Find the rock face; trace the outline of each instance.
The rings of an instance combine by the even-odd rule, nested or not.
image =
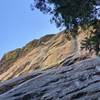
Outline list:
[[[92,27],[91,26],[88,30],[84,30],[84,32],[81,28],[77,37],[78,49],[77,47],[78,52],[74,52],[75,45],[74,40],[70,40],[71,37],[68,33],[67,35],[63,32],[56,34],[47,35],[39,39],[36,39],[32,41],[27,44],[22,48],[19,48],[10,52],[9,52],[3,56],[3,57],[0,61],[0,81],[1,79],[0,86],[0,100],[100,100],[100,57],[93,57],[89,58],[88,56],[83,56],[85,52],[83,52],[80,57],[79,53],[81,53],[79,47],[80,49],[80,44],[86,35],[90,34],[91,30],[93,31]]]
[[[100,57],[96,57],[96,58],[87,59],[87,60],[80,61],[74,64],[68,66],[66,65],[67,63],[63,66],[55,67],[51,69],[45,70],[38,70],[28,75],[21,77],[23,76],[13,79],[12,79],[0,84],[1,95],[0,96],[0,100],[100,100]]]
[[[54,66],[58,65],[71,54],[73,54],[72,42],[69,38],[71,37],[67,35],[63,32],[60,33],[56,34],[57,35],[51,34],[52,35],[47,35],[39,39],[36,39],[30,42],[25,46],[22,48],[17,49],[6,54],[3,57],[0,61],[0,80],[2,81],[17,77],[21,75],[24,75],[30,73],[34,70],[41,69],[41,70],[53,67]],[[91,29],[89,30],[80,30],[79,33],[80,33],[77,38],[78,44],[78,49],[80,46],[81,39],[82,41],[86,35],[90,33]]]

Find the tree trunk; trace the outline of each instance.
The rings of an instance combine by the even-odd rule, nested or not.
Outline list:
[[[73,35],[71,40],[72,42],[72,50],[73,52],[77,52],[78,50],[78,45],[77,40],[77,36],[73,37]]]
[[[74,26],[72,32],[71,33],[72,39],[71,37],[72,44],[72,48],[73,52],[78,53],[78,45],[77,38],[78,30],[78,26],[76,26],[78,25]]]

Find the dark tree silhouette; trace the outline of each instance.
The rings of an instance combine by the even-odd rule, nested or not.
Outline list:
[[[53,16],[52,17],[51,21],[56,23],[56,26],[59,27],[64,27],[70,31],[72,38],[74,45],[77,51],[77,36],[78,26],[84,27],[87,26],[91,25],[90,23],[95,20],[96,16],[95,17],[96,10],[96,6],[95,8],[96,2],[96,0],[34,0],[34,1],[31,6],[33,10],[34,9],[36,8],[45,14],[49,14]]]
[[[91,52],[93,49],[96,53],[96,55],[99,55],[100,49],[100,23],[97,19],[94,24],[93,23],[95,30],[96,28],[96,31],[91,33],[90,37],[86,37],[81,43],[82,44],[81,49],[84,50],[82,49],[88,50],[91,54]]]

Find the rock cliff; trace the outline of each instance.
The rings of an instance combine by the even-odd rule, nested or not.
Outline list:
[[[43,70],[34,71],[34,72],[28,75],[21,77],[23,76],[13,79],[12,79],[1,84],[0,85],[0,90],[1,94],[0,96],[0,100],[99,100],[100,98],[100,57],[96,57],[90,59],[84,60],[68,66],[67,65],[61,66],[43,71]]]
[[[0,81],[1,79],[0,86],[0,100],[99,100],[100,98],[100,57],[95,56],[91,56],[85,55],[86,51],[80,51],[80,46],[81,42],[87,35],[91,33],[91,29],[93,32],[93,30],[92,26],[88,29],[84,30],[80,29],[78,32],[77,40],[78,46],[77,51],[76,53],[74,49],[76,46],[71,39],[70,35],[65,33],[64,31],[57,34],[55,34],[47,35],[39,39],[36,39],[30,42],[23,47],[15,50],[11,51],[4,55],[0,61]]]
[[[34,70],[41,69],[45,69],[50,68],[54,66],[58,65],[65,59],[70,55],[72,55],[74,53],[73,46],[75,47],[70,39],[71,36],[68,34],[67,36],[65,32],[61,32],[57,34],[55,34],[47,35],[39,39],[36,39],[32,41],[27,44],[22,48],[19,48],[10,52],[9,52],[3,56],[3,57],[0,61],[0,80],[2,81],[6,80],[23,75],[30,73]],[[83,29],[79,30],[79,35],[77,37],[78,44],[78,48],[80,47],[80,43],[82,39],[84,39],[85,36],[91,32],[91,28],[87,30],[81,30]]]

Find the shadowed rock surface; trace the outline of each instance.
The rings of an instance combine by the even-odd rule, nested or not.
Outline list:
[[[0,99],[1,100],[100,100],[100,57],[96,57],[94,58],[88,59],[81,61],[76,62],[75,64],[67,65],[67,61],[64,61],[64,65],[50,69],[46,70],[38,70],[28,75],[19,77],[17,78],[6,81],[5,82],[0,84],[0,89],[4,92],[1,92]],[[8,87],[8,91],[3,89],[7,89]],[[6,88],[3,88],[4,87]]]
[[[100,100],[100,57],[93,56],[87,55],[90,53],[86,51],[80,51],[80,44],[83,39],[87,36],[91,34],[92,31],[94,31],[92,25],[89,29],[83,30],[81,28],[78,30],[77,43],[78,43],[77,47],[77,52],[75,52],[76,44],[75,46],[74,39],[70,40],[71,36],[70,35],[63,32],[56,34],[47,35],[39,39],[36,39],[32,41],[27,44],[22,48],[19,48],[10,52],[9,52],[3,56],[3,57],[0,61],[0,100]]]

